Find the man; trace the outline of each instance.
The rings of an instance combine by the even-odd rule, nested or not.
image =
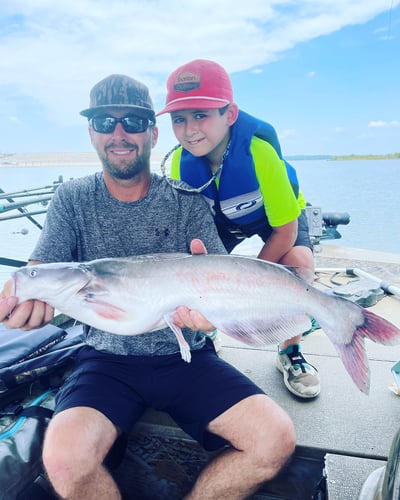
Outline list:
[[[295,441],[293,425],[285,412],[246,377],[217,356],[212,344],[198,329],[213,329],[196,311],[183,309],[174,318],[178,325],[192,327],[196,330],[183,329],[192,352],[192,363],[182,362],[174,334],[168,329],[136,336],[115,335],[93,328],[87,328],[86,345],[80,352],[74,370],[57,395],[55,415],[49,425],[44,444],[43,459],[48,476],[57,494],[66,499],[121,499],[118,488],[103,463],[109,451],[119,436],[127,436],[147,405],[167,411],[184,430],[208,449],[230,445],[202,471],[187,499],[247,498],[265,481],[275,476],[293,452]],[[79,261],[160,252],[188,252],[203,253],[205,249],[199,238],[213,254],[225,252],[203,198],[197,195],[179,192],[150,171],[150,154],[158,136],[152,102],[146,86],[124,75],[111,75],[95,85],[91,92],[90,107],[80,113],[89,119],[89,136],[102,164],[102,172],[62,184],[53,197],[39,241],[31,257],[32,262]],[[11,296],[9,282],[1,294],[0,317],[8,327],[36,328],[51,320],[53,313],[51,307],[38,301],[30,301],[16,306],[17,299]]]
[[[201,192],[212,209],[219,234],[228,252],[245,239],[256,234],[265,242],[257,257],[265,260],[308,270],[310,277],[314,276],[314,262],[305,211],[305,201],[299,189],[296,173],[293,167],[282,159],[279,142],[275,130],[271,125],[243,112],[234,102],[231,81],[223,67],[212,61],[199,59],[187,63],[173,71],[167,81],[166,107],[157,114],[170,113],[173,131],[181,147],[173,154],[171,176],[176,179],[181,179]],[[293,331],[293,336],[278,347],[277,366],[283,375],[284,384],[290,392],[301,398],[307,399],[316,397],[320,392],[319,372],[302,355],[300,343],[304,330],[297,331]]]

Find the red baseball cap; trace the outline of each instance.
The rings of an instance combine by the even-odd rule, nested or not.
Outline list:
[[[233,93],[230,79],[224,68],[215,62],[207,60],[198,59],[190,62],[176,69],[169,77],[167,81],[167,89],[166,106],[156,116],[174,111],[186,109],[216,109],[221,108],[233,102]]]

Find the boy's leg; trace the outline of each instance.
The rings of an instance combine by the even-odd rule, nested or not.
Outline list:
[[[299,335],[287,340],[278,346],[278,352],[276,362],[278,368],[283,375],[285,385],[290,392],[301,398],[307,399],[317,397],[320,392],[320,384],[319,375],[317,369],[306,360],[302,354],[300,343],[303,335]],[[304,244],[293,247],[279,263],[287,266],[301,269],[306,274],[310,274],[311,280],[314,275],[314,259],[311,249]],[[300,232],[299,238],[302,236]]]

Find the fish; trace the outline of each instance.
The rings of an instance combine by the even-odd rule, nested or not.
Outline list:
[[[107,258],[84,262],[46,263],[19,268],[12,275],[14,291],[20,303],[33,299],[44,301],[62,313],[90,326],[118,335],[136,335],[161,329],[169,326],[175,334],[183,360],[190,362],[190,349],[180,329],[173,323],[173,315],[177,306],[185,306],[199,311],[221,332],[248,345],[256,346],[280,343],[310,329],[310,318],[315,318],[336,349],[347,371],[357,387],[364,393],[369,394],[370,374],[364,339],[368,339],[381,344],[392,345],[400,343],[400,330],[387,320],[342,297],[328,294],[303,279],[286,267],[253,257],[234,255],[225,255],[172,253],[168,254],[152,254],[120,258]]]

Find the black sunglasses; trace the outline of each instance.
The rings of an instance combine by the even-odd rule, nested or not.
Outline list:
[[[104,116],[97,116],[90,118],[89,122],[94,131],[103,134],[109,134],[113,133],[116,127],[117,123],[121,123],[123,130],[127,133],[133,134],[146,132],[149,126],[155,125],[153,121],[146,118],[139,117],[136,115],[129,115],[122,118],[117,118],[110,116],[102,115]]]

